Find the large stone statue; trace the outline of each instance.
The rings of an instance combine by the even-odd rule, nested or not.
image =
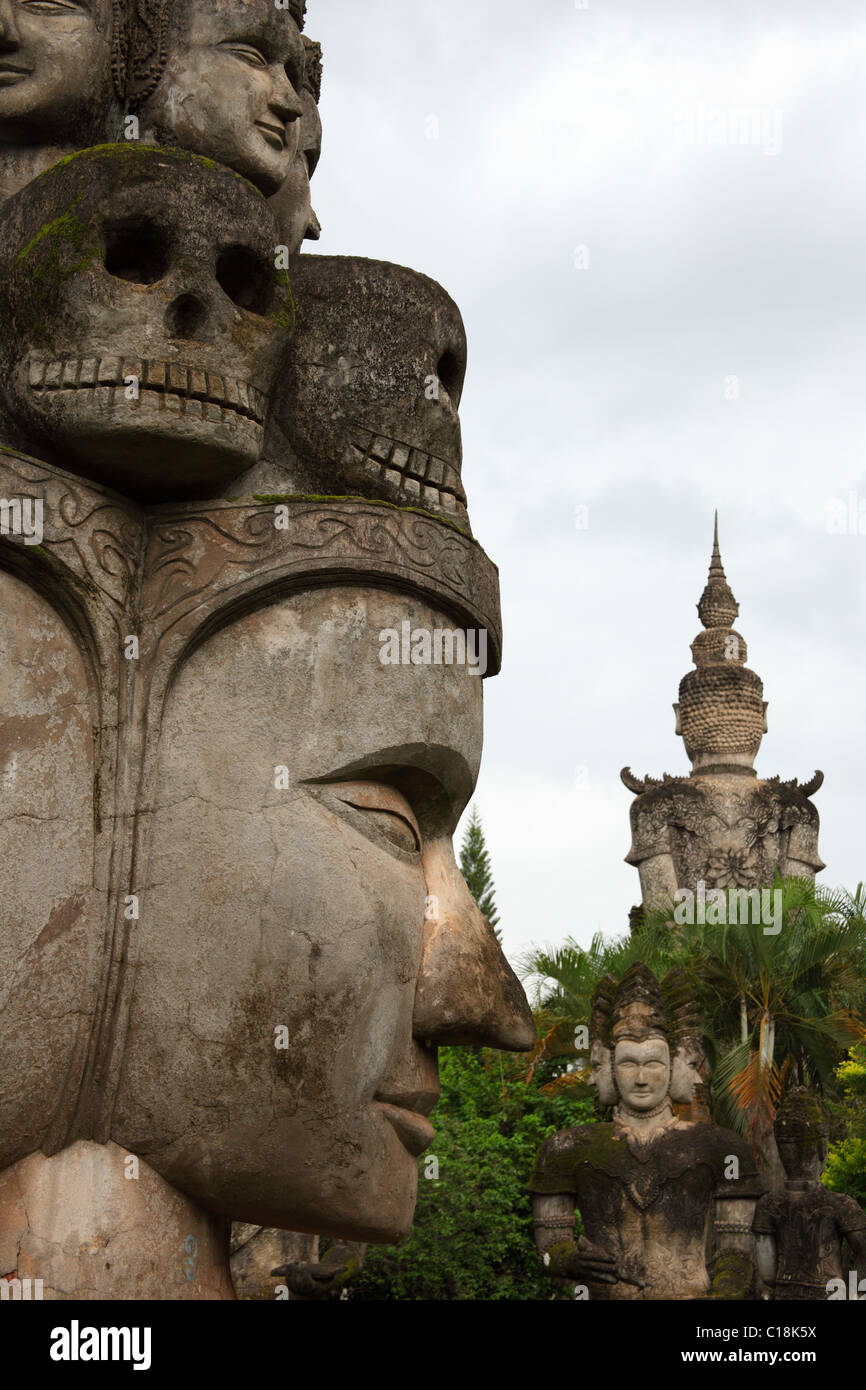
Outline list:
[[[625,768],[622,782],[637,796],[631,807],[632,846],[626,861],[639,869],[643,904],[668,902],[681,889],[696,894],[701,883],[708,889],[753,889],[772,885],[776,875],[812,878],[824,867],[818,853],[819,816],[810,798],[824,782],[820,772],[807,784],[758,778],[753,765],[766,730],[766,707],[761,679],[745,665],[749,655],[744,638],[732,628],[740,609],[728,585],[719,550],[717,518],[710,578],[697,608],[704,628],[691,647],[696,669],[684,676],[675,713],[692,769],[690,776],[637,779]]]
[[[302,9],[218,2],[178,8],[190,24],[180,28],[165,0],[35,6],[0,1],[8,41],[10,17],[112,27],[114,86],[170,148],[69,130],[69,157],[9,193],[0,213],[0,671],[0,897],[0,1275],[41,1279],[49,1298],[231,1298],[228,1225],[232,1220],[359,1243],[399,1240],[412,1224],[419,1153],[432,1142],[438,1045],[461,1043],[528,1050],[536,1034],[525,996],[456,867],[451,838],[478,777],[484,681],[500,669],[498,574],[470,533],[462,492],[457,411],[463,366],[462,324],[447,295],[421,275],[385,265],[281,269],[286,218],[307,231],[316,121],[304,147]],[[321,396],[305,339],[291,336],[306,307],[363,280],[370,293],[366,317],[354,296],[327,306],[335,341],[367,371],[371,343],[402,293],[401,337],[376,348],[387,379],[367,401],[338,367]],[[301,200],[288,211],[273,189],[285,169]],[[285,381],[305,384],[294,425]],[[357,444],[368,430],[361,466],[336,443]],[[290,486],[291,477],[315,480],[315,493]],[[281,94],[260,105],[264,81]]]
[[[866,1213],[852,1197],[829,1190],[820,1181],[827,1162],[829,1142],[828,1114],[817,1097],[805,1088],[796,1088],[786,1094],[775,1118],[775,1137],[787,1180],[782,1191],[764,1194],[757,1206],[753,1222],[760,1273],[776,1301],[823,1300],[848,1297],[850,1286],[843,1258],[843,1247],[846,1241],[860,1270],[866,1270]],[[854,1275],[855,1297],[859,1297],[860,1273]]]
[[[674,1102],[687,1100],[695,1078],[695,1008],[687,1000],[679,971],[660,984],[650,970],[639,963],[630,969],[619,986],[611,977],[601,982],[593,1001],[593,1080],[603,1104],[616,1103],[612,1122],[580,1126],[553,1135],[540,1150],[531,1182],[537,1246],[550,1275],[578,1282],[590,1300],[647,1300],[751,1297],[755,1276],[750,1227],[759,1185],[750,1147],[734,1133],[712,1125],[680,1120]],[[575,1242],[575,1210],[580,1211],[584,1234]]]

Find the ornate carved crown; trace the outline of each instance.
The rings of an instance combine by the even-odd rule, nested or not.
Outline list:
[[[155,89],[162,75],[167,59],[168,36],[174,0],[112,0],[112,70],[115,88],[120,100],[128,100],[133,109],[142,104]]]
[[[774,1127],[776,1141],[801,1144],[827,1139],[829,1135],[829,1116],[819,1098],[805,1087],[797,1087],[787,1092],[777,1112]]]
[[[690,1043],[699,1043],[701,1034],[699,1009],[691,984],[682,968],[675,967],[660,981],[644,962],[636,962],[626,973],[619,984],[612,975],[605,976],[596,987],[592,1001],[591,1026],[592,1040],[610,1049],[623,1037],[639,1041],[659,1035],[668,1042],[672,1052]]]
[[[320,100],[323,74],[323,57],[321,44],[305,35],[304,42],[306,59],[305,66],[304,86],[313,96],[317,104]]]

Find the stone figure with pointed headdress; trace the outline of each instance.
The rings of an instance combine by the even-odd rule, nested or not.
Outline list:
[[[619,984],[610,976],[599,983],[592,1003],[592,1078],[602,1104],[614,1104],[612,1121],[563,1130],[547,1140],[539,1152],[531,1181],[537,1246],[550,1275],[576,1282],[590,1300],[647,1300],[751,1297],[755,1286],[751,1223],[760,1184],[749,1145],[734,1133],[713,1125],[678,1119],[675,1103],[688,1101],[696,1078],[695,1060],[699,1053],[699,1021],[686,981],[678,970],[660,982],[644,964],[635,964]],[[576,1211],[580,1213],[584,1233],[574,1241]]]

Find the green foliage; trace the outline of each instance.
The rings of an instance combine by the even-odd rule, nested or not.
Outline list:
[[[842,1135],[839,1141],[831,1145],[828,1163],[823,1180],[827,1187],[853,1197],[866,1209],[866,1046],[861,1045],[853,1049],[836,1073],[842,1092],[842,1099],[830,1106],[833,1133]]]
[[[775,882],[782,896],[779,929],[769,934],[761,923],[734,924],[733,897],[729,896],[728,925],[710,921],[677,927],[672,907],[646,913],[633,944],[657,973],[679,963],[694,983],[701,1008],[708,1050],[714,1065],[714,1090],[719,1122],[742,1132],[772,1123],[778,1087],[787,1080],[832,1094],[836,1086],[834,1072],[848,1048],[866,1035],[866,899],[861,885],[855,894],[828,891],[807,880],[791,878]]]
[[[632,964],[641,959],[661,978],[672,966],[680,966],[691,981],[700,1006],[706,1050],[713,1070],[714,1118],[722,1125],[751,1135],[772,1160],[771,1126],[781,1088],[787,1082],[811,1085],[829,1097],[839,1090],[834,1072],[851,1046],[866,1035],[866,892],[861,884],[854,894],[827,891],[804,879],[777,880],[781,910],[778,922],[739,922],[743,907],[734,894],[727,895],[727,925],[713,919],[719,915],[708,905],[705,922],[678,925],[674,902],[643,913],[632,936],[615,939],[596,936],[587,951],[571,939],[557,950],[532,950],[519,964],[524,983],[533,984],[545,1055],[576,1058],[574,1028],[589,1022],[592,990],[605,973],[620,979]],[[563,1078],[563,1085],[584,1075],[581,1070]]]
[[[494,929],[497,938],[501,943],[501,936],[496,929],[500,919],[495,902],[495,891],[489,854],[487,850],[482,823],[477,808],[473,808],[472,814],[465,833],[460,853],[460,868],[469,889],[479,908]]]
[[[851,1138],[832,1146],[823,1181],[828,1188],[852,1196],[866,1210],[866,1140]]]
[[[532,1301],[566,1300],[573,1295],[543,1274],[535,1249],[530,1196],[526,1189],[538,1148],[551,1132],[598,1118],[591,1096],[546,1094],[543,1087],[555,1068],[537,1071],[530,1082],[525,1081],[526,1061],[484,1049],[452,1048],[443,1050],[440,1059],[442,1098],[433,1117],[437,1132],[431,1155],[419,1159],[419,1195],[412,1235],[400,1247],[370,1248],[364,1272],[349,1286],[348,1299],[359,1301],[449,1300]],[[439,1179],[425,1177],[431,1156],[439,1161]]]

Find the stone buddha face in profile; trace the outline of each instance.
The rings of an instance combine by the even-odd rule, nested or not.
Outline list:
[[[292,172],[299,147],[305,60],[304,42],[291,11],[264,0],[175,0],[168,43],[168,60],[158,86],[141,108],[142,140],[180,147],[211,158],[242,174],[268,196],[277,192]]]
[[[25,144],[88,145],[107,135],[106,122],[115,105],[111,66],[112,0],[0,0],[0,140]]]
[[[291,168],[281,187],[271,200],[281,231],[281,240],[293,254],[300,249],[304,240],[319,240],[322,227],[312,206],[311,182],[319,162],[322,150],[322,124],[318,104],[321,86],[321,46],[305,37],[306,61],[306,78],[303,89],[300,93],[303,111],[299,126],[298,148]]]
[[[418,1154],[432,1141],[430,1114],[438,1095],[436,1047],[454,1042],[528,1049],[536,1036],[525,998],[453,861],[452,835],[476,779],[482,739],[482,683],[462,667],[382,666],[379,633],[407,617],[415,627],[447,627],[450,618],[418,598],[361,585],[303,590],[230,621],[192,650],[175,675],[161,722],[149,861],[131,939],[127,1028],[98,1068],[119,1078],[105,1137],[140,1157],[169,1184],[209,1211],[262,1224],[390,1242],[407,1234],[415,1202]],[[17,580],[0,574],[4,612],[18,618],[3,652],[15,673],[2,730],[10,808],[34,827],[4,870],[3,988],[0,993],[1,1172],[39,1149],[53,1114],[81,1089],[69,1070],[80,1022],[95,1037],[101,1009],[96,995],[105,941],[97,889],[88,886],[93,858],[93,745],[85,669],[68,630],[46,602]],[[33,653],[50,650],[56,712],[51,721],[15,718],[18,708],[34,709]]]
[[[438,1096],[436,1046],[454,1041],[527,1048],[535,1033],[525,999],[453,861],[452,835],[476,777],[482,739],[482,682],[457,668],[381,666],[379,633],[407,615],[415,627],[440,627],[448,620],[422,602],[360,586],[302,593],[240,619],[199,648],[179,672],[163,720],[148,888],[142,899],[139,963],[112,1136],[124,1147],[135,1147],[169,1182],[208,1208],[265,1224],[374,1240],[396,1239],[409,1231],[416,1193],[417,1157],[434,1137],[428,1118]],[[280,765],[289,772],[277,788],[274,773]]]

